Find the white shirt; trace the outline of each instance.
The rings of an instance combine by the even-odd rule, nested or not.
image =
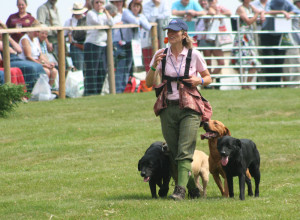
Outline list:
[[[67,20],[66,21],[64,25],[66,27],[76,27],[78,22],[78,20],[73,16]],[[66,36],[71,33],[73,32],[70,30],[65,30],[64,32],[64,36]],[[72,43],[74,40],[72,36],[72,38]]]
[[[106,25],[113,26],[113,18],[112,20],[111,16],[109,20],[105,13],[103,13],[99,14],[96,10],[92,9],[87,13],[86,20],[87,26],[98,25]],[[103,47],[107,45],[106,40],[107,42],[107,34],[106,30],[100,30],[94,29],[96,30],[88,30],[87,33],[85,41],[85,43],[90,43],[94,44],[98,46],[102,46]]]
[[[33,38],[33,40],[30,39],[28,35],[29,34],[26,34],[20,39],[19,44],[20,45],[22,49],[22,53],[18,55],[21,59],[25,60],[27,59],[24,53],[24,50],[22,44],[23,39],[27,39],[28,40],[31,47],[31,55],[34,59],[38,60],[41,53],[41,51],[40,44],[38,38]]]
[[[161,0],[160,4],[157,8],[155,5],[152,0],[149,1],[144,3],[143,6],[143,14],[145,15],[149,22],[157,22],[158,19],[166,19],[170,17],[171,15],[171,8],[168,4],[166,0]]]

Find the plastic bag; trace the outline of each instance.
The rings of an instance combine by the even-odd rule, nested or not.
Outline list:
[[[228,34],[219,34],[218,37],[218,42],[220,46],[233,43],[233,41],[232,37],[230,33],[226,33]],[[228,31],[226,26],[225,22],[221,22],[221,23],[219,27],[219,31],[222,32],[226,32]]]
[[[69,71],[66,78],[66,96],[70,97],[71,98],[77,98],[83,96],[84,92],[84,82],[83,71],[81,70],[77,70],[79,71]]]
[[[208,31],[206,32],[219,32],[220,20],[218,19],[212,19],[210,22],[209,26],[208,27]],[[207,34],[206,37],[206,41],[212,41],[216,40],[217,34],[211,33],[213,34]]]
[[[55,95],[51,93],[51,89],[49,83],[49,79],[47,75],[45,74],[40,74],[39,78],[35,84],[33,89],[32,91],[32,95],[30,99],[32,101],[48,101],[52,100],[56,98],[56,95]]]

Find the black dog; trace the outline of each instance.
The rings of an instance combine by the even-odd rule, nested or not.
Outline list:
[[[147,149],[144,156],[139,160],[138,165],[138,170],[141,171],[141,175],[144,179],[144,182],[149,182],[149,186],[152,194],[152,198],[157,198],[156,191],[156,184],[161,188],[158,193],[161,198],[167,196],[169,189],[169,184],[171,176],[170,175],[170,171],[169,158],[163,150],[164,144],[163,142],[155,142]]]
[[[255,197],[259,196],[260,170],[260,156],[258,151],[254,142],[248,139],[238,139],[228,136],[224,136],[218,140],[217,146],[218,150],[222,157],[221,162],[223,168],[226,174],[228,183],[229,195],[230,197],[234,197],[233,186],[233,176],[239,176],[240,199],[243,200],[245,199],[245,181],[247,182],[248,186],[248,195],[252,196],[253,194],[251,185],[251,181],[245,174],[248,167],[250,174],[254,177],[255,181]],[[250,188],[249,186],[250,182]]]

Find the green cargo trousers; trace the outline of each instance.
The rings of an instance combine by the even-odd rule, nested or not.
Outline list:
[[[160,115],[161,124],[163,136],[167,143],[171,154],[172,174],[173,178],[177,181],[177,167],[178,161],[189,160],[191,163],[193,160],[193,156],[195,148],[196,148],[197,132],[199,128],[201,120],[201,115],[198,113],[190,109],[180,109],[178,104],[169,104],[167,108],[162,111]]]

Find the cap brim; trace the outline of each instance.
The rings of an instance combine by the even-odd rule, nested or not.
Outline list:
[[[178,25],[170,25],[162,29],[165,30],[170,29],[174,31],[178,31],[182,30],[182,28],[177,26]]]

